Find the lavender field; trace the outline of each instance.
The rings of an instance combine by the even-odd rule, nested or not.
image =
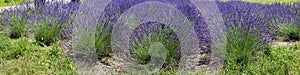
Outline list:
[[[194,0],[84,0],[56,1],[34,0],[36,1],[22,1],[18,0],[16,7],[12,7],[5,9],[0,7],[2,9],[0,13],[0,75],[46,75],[50,74],[75,75],[128,75],[200,75],[205,74],[230,75],[242,74],[267,75],[295,75],[300,74],[300,3],[292,0],[284,0],[280,1],[270,0],[261,1],[257,0],[232,1],[228,0],[224,1]],[[2,4],[1,6],[7,6]]]

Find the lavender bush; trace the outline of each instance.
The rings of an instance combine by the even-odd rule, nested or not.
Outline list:
[[[13,38],[18,38],[25,35],[27,30],[26,31],[27,27],[26,29],[28,23],[27,19],[22,16],[17,16],[13,15],[11,20],[12,20],[10,23],[10,37]]]
[[[163,24],[154,22],[150,22],[139,26],[132,32],[135,33],[131,35],[131,46],[132,56],[139,59],[137,62],[141,64],[145,64],[149,62],[150,60],[150,56],[148,52],[151,44],[157,42],[161,42],[169,52],[166,60],[167,61],[164,67],[171,66],[176,66],[176,63],[180,58],[180,45],[179,40],[174,31],[173,31],[167,26]],[[176,62],[174,62],[175,60]]]
[[[257,56],[258,52],[263,51],[266,55],[270,55],[269,47],[268,43],[274,41],[276,35],[278,24],[295,23],[296,23],[295,19],[298,17],[296,12],[295,12],[298,8],[298,6],[294,6],[290,5],[275,3],[276,4],[265,5],[257,3],[250,3],[235,1],[231,1],[227,2],[219,2],[220,9],[223,14],[223,17],[225,21],[225,25],[227,26],[228,37],[227,42],[227,48],[226,63],[227,67],[225,68],[226,72],[229,72],[233,70],[239,70],[239,72],[243,72],[247,71],[246,69],[250,68],[249,63],[256,60],[254,57]]]
[[[108,19],[104,19],[100,22],[104,22],[103,26],[104,25],[105,26],[109,23],[114,23],[121,13],[122,13],[128,9],[132,6],[136,4],[148,1],[155,1],[166,2],[172,4],[174,4],[176,8],[178,8],[182,13],[183,11],[185,15],[189,17],[189,19],[194,21],[196,25],[195,26],[199,40],[201,47],[201,49],[203,49],[202,53],[205,53],[209,51],[206,46],[208,46],[209,42],[209,38],[208,33],[209,33],[207,27],[201,19],[203,19],[200,15],[199,11],[196,11],[194,6],[190,3],[188,1],[176,0],[175,1],[173,0],[164,1],[158,0],[133,0],[127,1],[123,0],[119,1],[121,0],[117,1],[113,1],[112,3],[108,4],[110,5],[106,8],[104,16]],[[137,32],[136,34],[142,34],[141,32]],[[175,52],[176,54],[176,49]],[[175,51],[170,51],[173,52]]]
[[[27,33],[27,27],[29,23],[29,22],[28,18],[29,20],[30,12],[33,11],[29,9],[25,9],[19,10],[19,8],[23,8],[25,7],[21,7],[17,8],[9,8],[9,10],[5,10],[1,13],[2,17],[2,19],[1,17],[2,23],[4,28],[9,30],[9,34],[11,38],[18,38],[26,35]]]
[[[293,24],[288,24],[284,25],[278,25],[278,30],[276,34],[278,38],[276,38],[277,40],[286,41],[299,41],[300,39],[300,26]]]
[[[42,44],[44,44],[48,46],[52,43],[58,40],[59,40],[60,36],[59,38],[59,34],[61,34],[61,32],[62,32],[60,28],[63,23],[55,22],[51,22],[56,20],[53,20],[53,18],[47,18],[45,19],[41,19],[40,21],[36,22],[36,24],[34,28],[34,33],[35,31],[34,35],[35,39]]]

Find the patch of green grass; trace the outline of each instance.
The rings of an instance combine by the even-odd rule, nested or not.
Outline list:
[[[264,75],[288,75],[299,74],[299,70],[300,65],[299,60],[300,62],[300,55],[299,57],[300,51],[300,42],[299,42],[289,46],[270,47],[270,54],[264,54],[262,51],[256,52],[260,54],[254,57],[251,57],[255,59],[256,60],[252,60],[250,64],[247,64],[248,67],[246,68],[241,67],[243,66],[234,65],[230,65],[223,69],[223,73],[226,74],[232,75],[233,74],[252,74],[257,75],[255,74]],[[238,70],[242,68],[244,69],[242,70]]]
[[[76,74],[75,70],[75,66],[72,60],[73,59],[67,58],[62,54],[62,50],[58,46],[54,46],[51,48],[44,48],[34,44],[28,42],[22,38],[14,40],[12,40],[0,33],[0,74],[6,74],[10,75],[21,74],[30,74],[28,75],[37,74]]]
[[[6,6],[17,5],[24,2],[24,1],[28,1],[33,2],[35,0],[0,0],[0,7]]]
[[[5,59],[3,58],[8,59],[6,57],[12,56],[10,54],[6,54],[9,52],[5,50],[9,50],[10,42],[11,40],[7,37],[3,35],[5,34],[0,34],[0,63],[4,61],[1,61]],[[12,52],[14,52],[13,50]],[[14,54],[13,56],[15,56]]]
[[[294,44],[290,46],[281,47],[269,46],[268,44],[264,44],[262,43],[258,40],[257,39],[261,37],[261,36],[249,33],[248,31],[244,30],[239,30],[238,28],[234,28],[230,30],[231,32],[226,36],[230,36],[227,40],[227,52],[224,69],[223,67],[221,74],[232,75],[246,74],[262,75],[274,75],[299,74],[299,70],[298,67],[300,67],[300,63],[298,61],[300,60],[299,56],[300,48],[300,42],[296,44]],[[294,32],[294,30],[290,30],[286,31],[282,31],[286,33],[290,31]]]

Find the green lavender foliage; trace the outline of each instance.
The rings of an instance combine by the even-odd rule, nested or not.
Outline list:
[[[110,55],[108,54],[112,52],[112,49],[110,45],[111,45],[111,35],[112,31],[110,29],[112,25],[111,24],[113,23],[109,22],[107,26],[102,25],[102,23],[99,23],[97,27],[97,30],[95,34],[95,46],[97,51],[96,51],[99,58],[104,57],[106,57]]]
[[[227,63],[224,65],[229,66],[225,69],[232,70],[241,70],[239,71],[243,72],[244,68],[248,68],[247,64],[248,65],[252,63],[251,62],[255,56],[257,51],[262,51],[267,47],[258,39],[263,36],[259,35],[257,35],[253,33],[251,33],[247,30],[242,30],[237,27],[233,27],[228,29],[228,37],[226,47],[227,45],[227,51],[225,63]]]
[[[300,39],[300,27],[298,25],[294,24],[287,24],[283,25],[277,25],[278,29],[277,33],[278,39],[278,40],[287,41],[299,41]]]
[[[10,20],[12,20],[9,25],[10,25],[9,32],[10,30],[10,37],[13,38],[19,38],[25,35],[26,34],[28,21],[27,20],[24,16],[14,15],[10,18],[13,18]]]
[[[60,38],[61,32],[62,34],[61,26],[62,26],[65,24],[61,22],[55,22],[54,18],[46,18],[44,19],[43,19],[36,23],[35,27],[34,28],[34,36],[35,40],[42,44],[46,45],[47,46],[51,45],[51,43],[53,43],[59,40]]]
[[[137,58],[139,60],[135,61],[138,62],[140,64],[147,64],[150,60],[151,62],[151,57],[149,53],[149,51],[151,44],[159,42],[163,44],[165,49],[168,51],[166,59],[166,62],[164,63],[164,67],[168,68],[175,67],[177,62],[180,57],[178,57],[177,50],[180,50],[180,45],[178,39],[176,42],[176,37],[173,35],[171,35],[172,29],[171,30],[168,26],[166,29],[159,28],[158,30],[160,31],[156,32],[150,32],[146,34],[143,35],[145,36],[140,39],[141,38],[133,38],[130,43],[131,43],[133,53],[132,56],[133,58]],[[151,27],[149,27],[149,30],[151,30]]]

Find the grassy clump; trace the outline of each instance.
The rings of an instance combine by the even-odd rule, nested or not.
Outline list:
[[[0,7],[9,6],[13,5],[17,5],[21,3],[25,3],[23,2],[25,1],[29,2],[27,1],[33,2],[35,0],[0,0]]]
[[[299,41],[300,39],[300,27],[295,24],[287,24],[285,25],[278,25],[278,29],[277,34],[278,37],[277,40],[288,41]]]
[[[230,74],[228,75],[237,74],[254,74],[254,75],[258,74],[267,75],[265,74],[276,75],[283,75],[296,74],[300,73],[297,71],[299,71],[300,63],[298,62],[300,59],[299,53],[300,51],[300,42],[299,42],[292,45],[288,46],[270,47],[270,54],[265,54],[261,51],[257,51],[258,55],[254,57],[251,57],[256,60],[252,60],[250,64],[247,64],[247,68],[245,68],[241,66],[233,64],[227,66],[227,68],[224,68],[223,71],[224,74]],[[242,69],[244,70],[241,70]]]
[[[251,73],[268,74],[282,74],[280,75],[287,74],[298,74],[300,69],[299,70],[300,64],[298,61],[300,60],[299,54],[300,50],[299,45],[300,47],[300,43],[290,46],[282,47],[275,47],[271,48],[271,50],[270,55],[263,55],[263,57],[258,58],[258,62],[254,63],[252,64],[254,65],[249,65],[253,68],[256,68],[254,69],[250,69],[250,71],[254,71]],[[294,48],[297,47],[298,45],[298,48]],[[261,68],[263,69],[260,69]]]
[[[12,40],[9,38],[1,34],[0,41],[0,74],[6,74],[10,75],[19,74],[30,74],[28,75],[37,74],[76,74],[75,70],[75,66],[70,58],[65,58],[65,56],[61,54],[62,50],[57,46],[55,46],[51,48],[43,48],[39,46],[28,42],[22,38],[14,40]]]
[[[1,44],[2,49],[1,50],[1,57],[7,59],[7,60],[11,59],[15,59],[23,56],[25,52],[29,51],[33,48],[27,47],[25,47],[31,45],[23,39],[19,39],[15,41],[18,41],[12,45],[12,41],[11,43],[12,40],[9,39],[4,36],[3,37],[0,41],[4,44]]]

